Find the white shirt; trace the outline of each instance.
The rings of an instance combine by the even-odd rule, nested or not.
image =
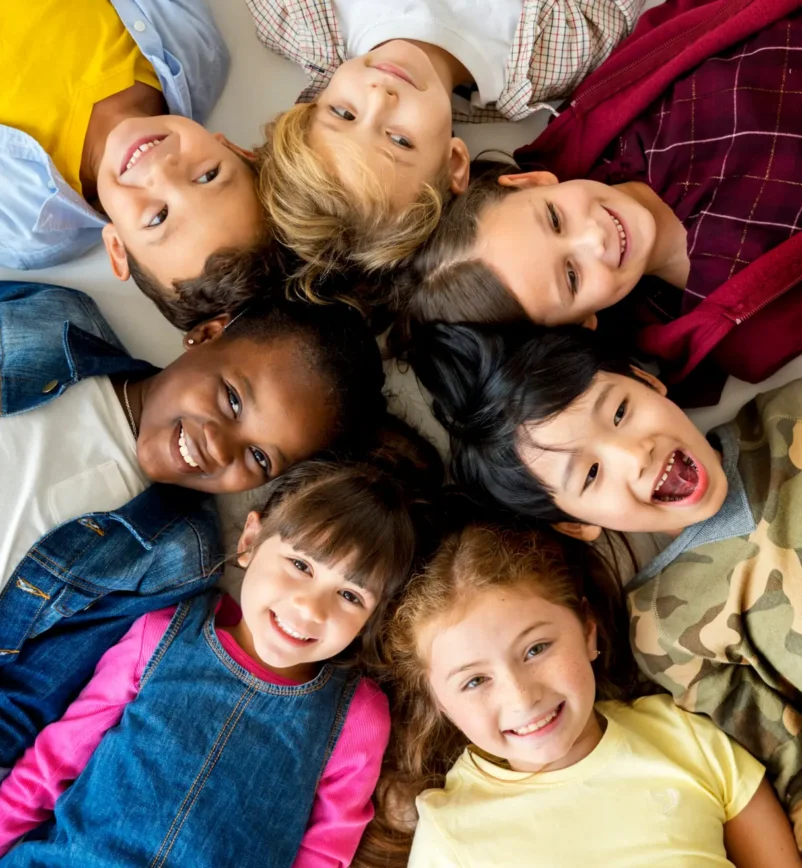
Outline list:
[[[26,553],[39,539],[57,526],[89,512],[103,512],[118,509],[147,488],[150,483],[137,461],[135,441],[124,411],[108,377],[90,377],[71,387],[56,399],[32,411],[0,419],[0,591]]]
[[[479,95],[478,105],[483,106],[496,101],[504,88],[506,70],[516,31],[522,17],[523,0],[334,0],[336,15],[349,58],[365,54],[381,43],[394,39],[416,40],[436,45],[456,57],[469,71],[477,84]]]

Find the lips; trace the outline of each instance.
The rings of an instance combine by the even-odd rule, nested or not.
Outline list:
[[[553,730],[557,726],[566,703],[562,702],[546,714],[540,716],[517,728],[505,730],[505,734],[520,737],[542,736],[547,734]]]
[[[626,257],[629,246],[629,239],[624,225],[618,216],[605,206],[605,210],[611,218],[614,227],[619,240],[619,257],[618,268],[622,265]]]
[[[141,137],[131,145],[125,153],[120,164],[119,176],[122,176],[136,165],[146,156],[167,138],[167,135],[150,135],[152,136]]]
[[[302,631],[298,630],[296,626],[278,616],[274,611],[270,610],[270,622],[276,632],[285,642],[296,647],[300,647],[307,646],[317,641],[316,638],[304,635]]]
[[[372,68],[388,74],[416,88],[416,86],[410,75],[403,68],[391,63],[383,62],[373,66]]]
[[[174,465],[179,473],[188,474],[197,474],[208,473],[206,462],[194,440],[186,432],[183,425],[180,421],[176,427],[171,438],[171,450]]]
[[[663,504],[673,504],[690,505],[699,501],[704,494],[708,483],[707,475],[703,467],[688,453],[680,449],[675,449],[669,455],[655,481],[652,497],[653,502]]]

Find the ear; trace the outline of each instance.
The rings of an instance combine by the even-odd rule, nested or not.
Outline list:
[[[223,133],[214,133],[213,137],[234,153],[247,160],[252,161],[256,159],[254,152],[243,148],[227,139]]]
[[[631,369],[636,376],[643,381],[662,396],[667,396],[667,388],[665,384],[654,375],[635,366],[631,366]]]
[[[253,555],[253,547],[261,530],[261,519],[260,514],[256,511],[252,510],[248,514],[245,525],[241,534],[238,544],[238,551],[237,562],[241,567],[246,568],[249,564]]]
[[[130,270],[128,264],[126,250],[124,245],[113,223],[106,224],[102,231],[102,239],[108,255],[113,273],[120,281],[127,281],[130,276]]]
[[[531,171],[529,172],[513,173],[500,176],[498,182],[501,186],[516,187],[522,189],[544,186],[552,186],[559,183],[558,179],[553,173],[546,171]]]
[[[593,542],[601,535],[601,527],[597,525],[591,525],[578,522],[558,522],[551,525],[554,529],[572,538],[587,542]]]
[[[586,637],[586,645],[590,662],[594,661],[598,655],[597,650],[598,645],[597,626],[596,621],[591,617],[586,617],[584,628]]]
[[[450,189],[453,194],[459,195],[465,192],[469,183],[470,177],[470,155],[466,145],[462,139],[455,137],[451,139],[450,162],[449,168],[451,177],[451,184]]]
[[[200,345],[206,343],[219,339],[225,332],[226,327],[231,318],[229,314],[224,314],[205,321],[196,326],[185,334],[183,341],[184,349],[189,350],[195,348]]]
[[[598,326],[598,319],[596,314],[592,314],[584,320],[581,325],[591,330],[595,331]]]

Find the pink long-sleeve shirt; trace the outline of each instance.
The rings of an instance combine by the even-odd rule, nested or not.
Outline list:
[[[90,682],[61,718],[43,730],[0,786],[0,856],[22,835],[49,819],[58,798],[81,773],[108,730],[118,723],[127,704],[138,696],[142,673],[168,627],[177,607],[169,607],[140,617],[125,636],[102,657]],[[382,758],[389,736],[390,723],[387,699],[374,683],[363,678],[355,690],[341,733],[319,783],[308,824],[293,868],[339,868],[350,864],[364,830],[373,815],[371,797],[379,775]],[[227,654],[257,678],[280,685],[292,685],[246,655],[224,628],[238,623],[242,614],[233,599],[224,597],[216,616],[217,635]]]

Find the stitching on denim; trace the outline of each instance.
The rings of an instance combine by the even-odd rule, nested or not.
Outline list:
[[[19,654],[21,650],[7,649],[0,649],[0,654],[7,654],[12,655]]]
[[[339,701],[335,716],[330,732],[326,748],[319,772],[315,789],[317,790],[323,774],[335,747],[342,733],[342,729],[357,687],[361,680],[361,676],[353,671],[349,675]]]
[[[45,600],[49,600],[51,599],[50,595],[26,580],[22,576],[18,576],[15,585],[24,592],[41,598]]]
[[[255,694],[250,686],[247,686],[224,723],[204,763],[186,794],[166,835],[162,842],[156,855],[150,863],[148,868],[161,868],[164,864],[176,842],[181,830],[188,819],[190,811],[204,787],[200,783],[202,777],[205,783],[218,761],[245,710]]]

